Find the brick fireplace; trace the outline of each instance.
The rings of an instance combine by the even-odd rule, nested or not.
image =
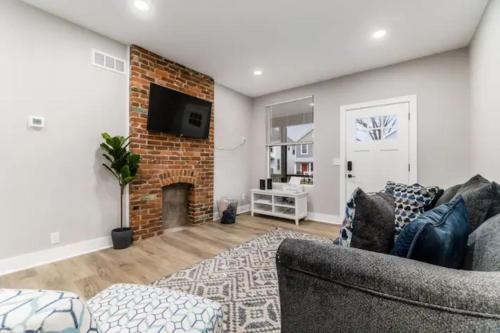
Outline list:
[[[142,239],[163,233],[164,227],[162,222],[163,202],[163,187],[179,183],[188,184],[190,189],[187,215],[190,223],[195,224],[212,221],[213,213],[214,135],[213,130],[214,109],[212,109],[209,138],[205,139],[181,138],[167,133],[150,132],[146,129],[149,94],[149,84],[153,83],[213,102],[214,98],[214,80],[208,76],[168,60],[138,46],[131,46],[130,55],[131,70],[130,75],[130,99],[129,112],[131,144],[129,149],[142,156],[138,178],[130,186],[130,223],[134,233],[134,240]]]

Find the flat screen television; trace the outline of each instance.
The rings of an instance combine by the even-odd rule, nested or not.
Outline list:
[[[151,131],[156,131],[170,133],[184,137],[195,138],[207,138],[209,134],[212,103],[186,94],[151,83],[150,87],[149,102],[147,129]]]

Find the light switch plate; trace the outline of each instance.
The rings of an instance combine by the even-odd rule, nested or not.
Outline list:
[[[28,120],[28,126],[32,128],[42,128],[45,126],[45,122],[43,117],[35,116],[30,116]]]

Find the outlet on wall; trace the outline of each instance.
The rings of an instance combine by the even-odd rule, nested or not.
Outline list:
[[[50,234],[50,241],[52,245],[60,243],[60,233],[58,232],[53,232],[51,233]]]

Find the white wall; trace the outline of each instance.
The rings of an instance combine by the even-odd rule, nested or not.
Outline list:
[[[469,58],[467,49],[460,49],[391,66],[297,88],[265,96],[255,99],[253,108],[251,180],[255,184],[258,179],[266,176],[265,146],[265,105],[310,95],[314,95],[315,109],[314,119],[315,133],[314,161],[315,174],[314,187],[309,189],[309,210],[315,213],[333,215],[339,215],[339,167],[332,164],[333,159],[339,156],[339,107],[343,105],[407,95],[416,94],[418,99],[418,181],[424,184],[437,184],[445,187],[465,180],[469,175]]]
[[[214,199],[216,202],[223,196],[240,200],[240,207],[249,203],[249,190],[250,186],[249,181],[251,154],[250,156],[249,142],[234,150],[230,151],[222,150],[216,148],[232,148],[241,143],[242,137],[249,139],[252,113],[252,99],[221,85],[215,83],[215,145],[214,162],[215,166],[214,171]],[[218,209],[214,206],[215,214]]]
[[[91,49],[95,48],[126,59],[126,46],[40,11],[19,1],[1,0],[0,5],[0,38],[2,45],[0,56],[0,108],[2,123],[0,134],[1,159],[0,226],[0,258],[4,258],[50,248],[49,232],[60,231],[62,245],[109,236],[110,232],[119,222],[119,189],[112,178],[103,169],[98,148],[101,132],[106,131],[115,134],[127,134],[127,76],[91,66]],[[39,131],[26,128],[29,115],[45,116],[46,128]]]
[[[481,23],[475,35],[470,49],[471,61],[471,111],[470,115],[471,131],[471,156],[472,170],[492,180],[500,181],[500,0],[491,0],[485,12]]]

